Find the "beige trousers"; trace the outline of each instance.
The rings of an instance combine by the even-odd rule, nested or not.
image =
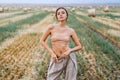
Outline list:
[[[65,75],[65,80],[76,80],[77,72],[77,66],[76,57],[74,53],[71,53],[68,58],[65,58],[61,57],[57,59],[59,60],[55,63],[51,60],[53,59],[51,59],[48,70],[47,75],[47,80],[55,80],[59,79],[60,76],[63,71]]]

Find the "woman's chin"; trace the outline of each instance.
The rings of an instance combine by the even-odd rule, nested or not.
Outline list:
[[[64,22],[65,20],[66,19],[63,19],[59,20],[59,22]]]

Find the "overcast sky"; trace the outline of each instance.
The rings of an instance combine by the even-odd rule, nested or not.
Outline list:
[[[87,4],[85,3],[89,4],[94,3],[92,4],[96,3],[100,4],[99,3],[101,4],[102,3],[119,3],[120,5],[120,0],[0,0],[0,3],[11,3],[9,4],[16,3],[21,3],[19,4],[23,3],[27,3],[30,4],[28,3],[32,4],[30,3],[37,4],[42,4],[40,3],[49,4],[70,4],[74,3],[83,4]]]

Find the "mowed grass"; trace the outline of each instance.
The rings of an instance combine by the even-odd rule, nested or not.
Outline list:
[[[75,16],[75,15],[70,12],[69,13],[69,18],[67,22],[68,25],[74,29],[78,36],[79,40],[84,48],[83,50],[75,52],[76,56],[77,56],[78,70],[77,80],[88,80],[86,79],[95,80],[101,80],[110,79],[114,80],[119,78],[119,73],[116,72],[119,71],[120,63],[120,53],[118,49],[108,41],[103,38],[102,36],[91,30],[88,26],[83,23],[78,21]],[[50,59],[50,55],[51,54],[44,52],[42,53],[44,57],[42,58],[45,59],[41,61],[41,67],[37,68],[38,73],[38,80],[40,79],[42,80],[46,79],[46,74],[48,67]],[[94,59],[95,57],[95,61],[94,65],[91,66],[95,68],[94,69],[90,69],[91,65],[90,67],[89,56],[88,58],[84,57],[91,54],[91,56],[92,54]],[[76,46],[75,45],[71,38],[69,46],[70,47],[72,48]],[[51,46],[51,43],[50,38],[47,39],[49,46]],[[93,73],[94,71],[92,70],[95,70],[95,73]],[[62,77],[61,77],[61,80],[64,78]],[[89,72],[91,72],[91,76],[90,74]],[[84,54],[87,53],[87,55]],[[45,55],[47,56],[44,56]],[[90,71],[91,70],[93,71]]]
[[[118,70],[119,72],[120,62],[120,54],[119,50],[116,49],[114,45],[112,45],[109,41],[105,40],[102,36],[93,31],[88,28],[88,26],[78,21],[73,14],[70,16],[70,20],[68,22],[69,26],[75,29],[76,32],[80,40],[80,41],[84,48],[85,46],[85,50],[89,55],[89,53],[93,54],[95,59],[96,59],[96,69],[95,67],[97,74],[95,76],[101,80],[107,78],[112,77],[113,73],[110,74],[109,72],[116,71]],[[90,75],[85,72],[88,70],[87,60],[84,60],[84,56],[79,56],[85,53],[83,52],[85,51],[81,51],[77,54],[76,52],[78,63],[78,75],[77,80],[81,80],[82,78],[86,78],[90,79],[92,77],[93,80],[93,77],[91,76],[87,76]],[[115,76],[112,78],[116,79],[116,77],[119,78],[117,77],[119,76]],[[117,66],[117,67],[115,70],[114,67],[115,67]],[[74,45],[73,43],[70,45]],[[105,54],[106,56],[106,57],[104,56]],[[104,72],[105,70],[105,74]],[[101,76],[102,75],[104,76]]]
[[[9,16],[7,16],[0,18],[0,20],[1,20],[14,17],[21,15],[27,15],[25,14],[36,13],[33,11],[29,11],[31,12],[24,12],[13,14]]]
[[[107,14],[97,14],[97,16],[102,17],[108,17],[114,20],[117,18],[119,18],[120,20],[120,16],[116,15],[114,15],[109,13]]]
[[[114,30],[118,29],[117,28],[109,26],[109,25],[99,22],[94,20],[90,17],[82,15],[80,15],[73,13],[75,15],[79,18],[83,20],[85,22],[87,22],[85,23],[96,30],[100,31],[101,32],[106,35],[109,39],[114,40],[115,43],[118,43],[118,46],[120,41],[119,39],[120,39],[119,35],[118,37],[113,35],[111,35],[106,31],[114,29],[112,30]]]
[[[69,12],[69,18],[67,22],[67,23],[70,27],[74,29],[78,36],[79,40],[81,43],[83,47],[84,48],[80,51],[75,52],[76,56],[77,56],[78,70],[77,80],[119,80],[120,72],[120,50],[119,50],[112,44],[107,40],[106,40],[99,34],[93,31],[85,24],[81,22],[77,19],[76,20],[76,16],[84,20],[89,22],[89,24],[94,25],[92,26],[96,29],[102,28],[107,29],[111,29],[111,27],[105,25],[97,22],[92,21],[90,18],[84,16],[80,16],[75,14],[71,12]],[[14,36],[16,32],[18,29],[22,29],[22,25],[27,24],[34,24],[41,20],[47,15],[50,13],[40,13],[40,14],[32,16],[26,19],[18,21],[14,23],[10,23],[9,25],[1,26],[0,29],[0,40],[2,41],[7,38],[10,37]],[[41,47],[39,55],[40,53],[42,56],[42,58],[40,62],[36,68],[37,73],[38,71],[37,77],[38,75],[37,80],[45,80],[46,78],[46,74],[48,67],[50,59],[50,55],[47,51],[46,49],[42,49]],[[76,46],[75,45],[71,38],[69,46],[72,48]],[[47,42],[51,48],[51,45],[50,36],[47,41]],[[94,63],[92,65],[89,60],[93,60],[91,59],[95,59]],[[89,55],[93,55],[93,57],[85,57]],[[36,33],[32,33],[32,35],[36,35]],[[105,28],[103,27],[106,26]],[[60,79],[62,80],[62,78]]]
[[[2,26],[0,26],[0,42],[4,41],[6,38],[11,37],[15,35],[17,30],[20,29],[22,29],[22,25],[27,24],[32,25],[30,24],[34,24],[38,22],[43,19],[43,18],[49,14],[50,13],[46,13],[42,12],[44,13],[40,13],[27,18],[19,21],[15,22]]]

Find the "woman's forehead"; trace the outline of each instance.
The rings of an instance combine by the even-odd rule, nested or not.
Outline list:
[[[66,12],[64,9],[60,9],[56,12],[61,12],[62,11]]]

